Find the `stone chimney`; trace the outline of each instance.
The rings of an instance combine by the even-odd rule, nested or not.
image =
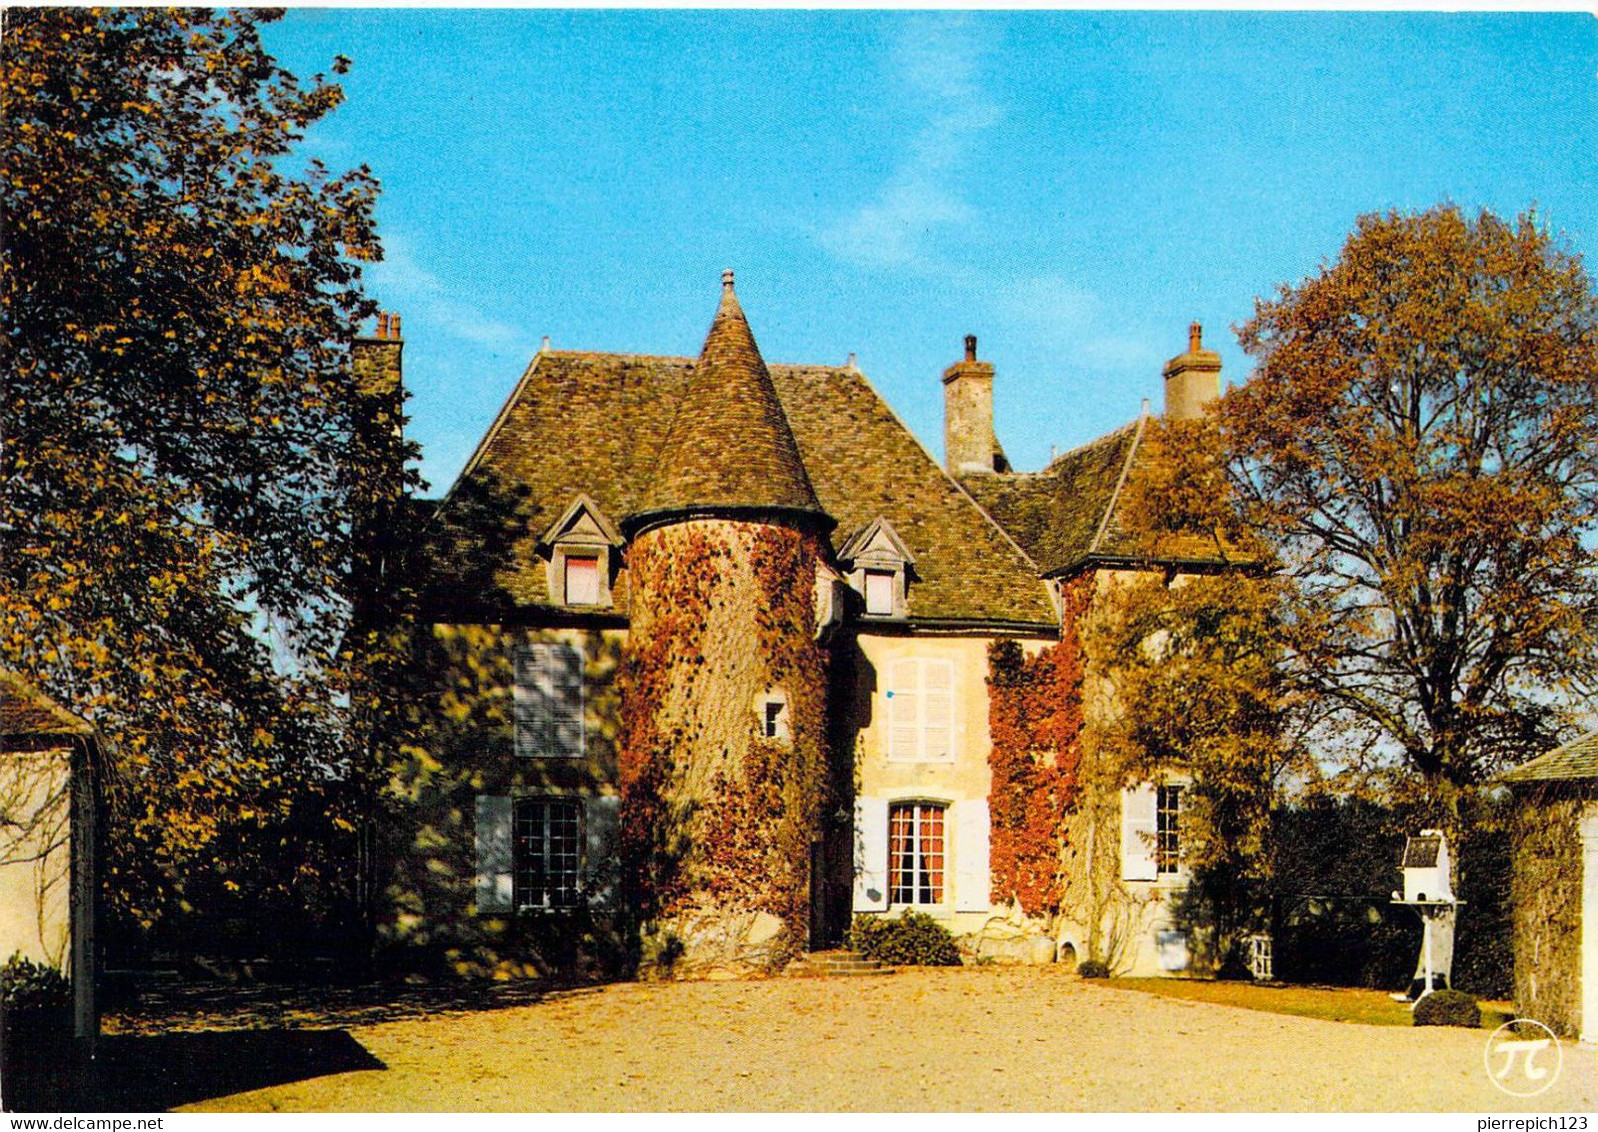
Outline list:
[[[400,393],[402,385],[402,356],[403,344],[400,315],[388,312],[379,312],[375,334],[357,336],[352,344],[351,363],[357,387],[361,393],[370,396],[394,396]]]
[[[977,360],[975,335],[966,335],[964,359],[947,368],[942,377],[945,393],[945,450],[946,470],[952,475],[994,472],[996,444],[993,422],[993,364]]]
[[[1165,417],[1172,421],[1196,419],[1203,414],[1208,405],[1219,398],[1221,362],[1220,354],[1203,348],[1201,324],[1193,321],[1190,325],[1188,350],[1167,362],[1163,370],[1165,382]]]

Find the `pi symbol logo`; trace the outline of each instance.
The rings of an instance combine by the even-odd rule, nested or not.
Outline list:
[[[1562,1070],[1562,1051],[1559,1040],[1549,1027],[1532,1019],[1515,1019],[1499,1027],[1488,1039],[1484,1052],[1484,1061],[1489,1079],[1503,1092],[1520,1097],[1536,1096],[1552,1086]]]

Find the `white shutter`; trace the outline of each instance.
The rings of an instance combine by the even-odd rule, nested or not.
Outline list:
[[[476,907],[479,912],[511,910],[513,902],[512,798],[505,796],[479,795],[476,799],[475,845],[476,855]]]
[[[915,660],[897,660],[889,666],[888,696],[889,758],[896,760],[915,760],[920,758],[920,737],[921,725],[920,702],[920,663]]]
[[[1122,790],[1121,854],[1122,862],[1122,879],[1132,881],[1153,881],[1157,879],[1157,871],[1155,838],[1157,827],[1157,792],[1154,785],[1145,783]]]
[[[923,689],[923,744],[922,757],[928,760],[947,760],[953,757],[954,716],[953,711],[953,663],[946,660],[929,660],[922,663]]]
[[[584,799],[585,837],[585,855],[583,865],[583,891],[591,905],[609,906],[613,901],[619,878],[619,847],[618,843],[620,798],[615,795],[600,795]]]
[[[853,861],[854,867],[854,891],[853,910],[858,911],[885,911],[889,906],[888,880],[888,803],[885,799],[857,798],[855,805],[855,819]]]
[[[955,831],[954,852],[955,906],[957,911],[972,911],[987,912],[991,909],[990,888],[990,819],[987,799],[956,801],[951,807],[951,823]]]

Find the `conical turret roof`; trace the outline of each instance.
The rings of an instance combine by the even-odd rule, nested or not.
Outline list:
[[[724,272],[721,301],[658,458],[650,484],[628,521],[635,526],[679,511],[709,511],[736,515],[775,510],[809,513],[822,520],[825,516],[815,494],[775,388],[735,292],[732,271]]]

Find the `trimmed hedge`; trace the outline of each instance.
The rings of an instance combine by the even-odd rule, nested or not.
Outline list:
[[[1471,995],[1461,991],[1448,989],[1434,992],[1422,998],[1414,1007],[1412,1017],[1414,1026],[1453,1026],[1467,1028],[1479,1028],[1481,1023],[1481,1013],[1476,1001]]]
[[[886,964],[900,966],[957,966],[961,964],[960,954],[951,933],[929,915],[907,910],[902,917],[894,919],[863,915],[856,916],[849,934],[849,947],[867,957]]]

